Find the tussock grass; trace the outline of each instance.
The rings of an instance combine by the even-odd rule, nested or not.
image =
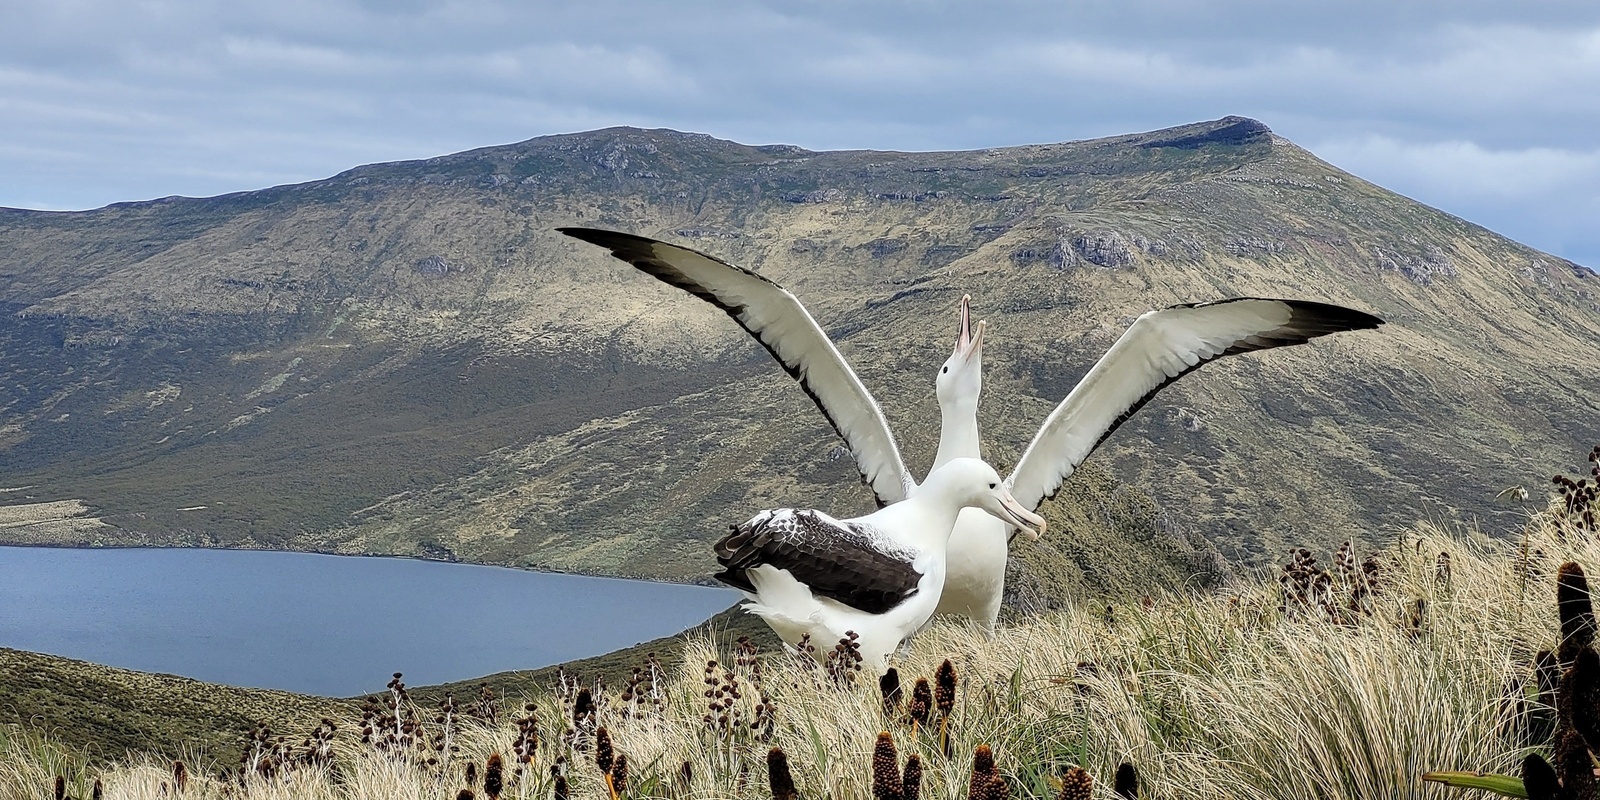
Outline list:
[[[891,731],[901,757],[920,756],[924,798],[966,798],[975,747],[988,744],[1013,797],[1056,797],[1062,770],[1080,764],[1095,780],[1094,797],[1107,797],[1119,763],[1136,764],[1144,798],[1440,798],[1452,791],[1420,780],[1433,768],[1515,771],[1529,744],[1519,739],[1520,714],[1537,713],[1529,676],[1536,653],[1558,643],[1553,574],[1564,560],[1600,568],[1600,543],[1553,512],[1535,516],[1521,540],[1508,542],[1421,525],[1384,553],[1375,594],[1363,611],[1340,621],[1315,609],[1285,612],[1279,585],[1269,577],[1204,597],[1177,593],[1126,606],[1083,605],[1002,628],[991,640],[969,626],[941,620],[922,633],[896,663],[904,687],[951,661],[959,681],[948,723],[949,755],[942,752],[935,724],[913,730],[900,713],[888,714],[872,676],[839,679],[786,653],[748,653],[709,637],[689,642],[680,658],[667,658],[654,692],[644,683],[625,702],[621,686],[600,691],[593,725],[606,727],[616,752],[628,756],[626,797],[765,798],[769,747],[785,750],[800,797],[871,798],[872,753],[879,731]],[[507,759],[505,798],[549,798],[553,791],[552,765],[564,770],[573,797],[607,798],[606,784],[593,759],[591,722],[573,723],[576,681],[552,692],[505,702],[495,725],[463,716],[445,765],[426,765],[426,755],[383,754],[361,742],[356,720],[341,722],[332,765],[221,779],[214,768],[194,767],[185,798],[244,797],[290,800],[456,797],[467,761],[477,762],[479,798],[485,759],[496,751]],[[35,734],[11,731],[0,736],[0,795],[47,799],[56,772],[83,786],[82,760]],[[109,798],[171,798],[171,761],[150,756],[99,772]],[[536,716],[540,742],[532,761],[519,770],[514,754],[518,717]],[[416,715],[428,731],[437,712],[428,707]],[[768,709],[776,719],[768,733],[759,722]],[[1448,575],[1441,573],[1439,553],[1448,553]]]

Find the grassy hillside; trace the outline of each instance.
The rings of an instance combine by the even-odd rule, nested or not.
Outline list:
[[[1448,534],[1426,524],[1365,567],[1357,550],[1350,573],[1325,558],[1326,584],[1309,564],[1287,570],[1289,593],[1270,578],[1220,594],[1164,594],[1141,603],[1086,604],[1005,627],[991,640],[964,626],[940,623],[921,634],[899,666],[903,687],[949,660],[957,678],[947,717],[912,724],[907,706],[886,712],[876,681],[767,650],[743,650],[703,639],[660,667],[656,680],[609,686],[595,694],[592,722],[574,685],[505,702],[489,722],[466,713],[447,731],[458,751],[440,766],[426,763],[447,732],[430,703],[402,707],[402,720],[414,715],[422,744],[363,744],[353,725],[340,727],[328,765],[274,766],[242,782],[248,795],[279,798],[451,797],[467,786],[465,764],[476,763],[478,793],[490,752],[508,759],[503,797],[547,798],[554,764],[576,798],[608,796],[596,759],[600,726],[628,765],[621,797],[768,797],[768,748],[782,747],[801,797],[873,797],[874,742],[881,730],[891,733],[901,760],[913,753],[921,760],[923,797],[965,798],[979,744],[992,749],[996,772],[1012,798],[1056,798],[1065,769],[1080,766],[1105,798],[1119,764],[1134,764],[1143,798],[1414,798],[1455,796],[1421,779],[1435,769],[1516,770],[1526,752],[1548,754],[1553,717],[1533,664],[1559,642],[1554,585],[1558,563],[1600,564],[1600,537],[1561,512],[1538,515],[1519,544]],[[16,731],[0,737],[0,785],[11,797],[46,798],[54,769],[81,787],[98,777],[113,797],[158,798],[172,779],[170,761],[157,758],[93,770]],[[185,797],[221,797],[238,784],[192,766]],[[525,731],[537,735],[530,763],[520,770],[514,755]],[[1325,604],[1318,589],[1302,604],[1295,586],[1326,586]]]
[[[80,751],[93,760],[124,759],[131,750],[169,753],[234,752],[256,723],[264,722],[285,733],[302,733],[316,725],[321,716],[347,714],[355,705],[346,701],[267,690],[236,688],[169,675],[138,672],[0,647],[0,728],[23,726],[43,731],[54,741]]]
[[[1497,488],[1564,467],[1564,455],[1600,434],[1587,394],[1600,363],[1600,277],[1343,173],[1250,120],[1232,119],[1085,142],[948,153],[812,152],[786,146],[752,147],[679,132],[618,129],[551,137],[421,161],[364,166],[324,181],[205,199],[174,199],[74,213],[0,212],[0,541],[80,544],[193,544],[401,554],[679,580],[709,574],[708,544],[732,521],[770,505],[812,505],[852,514],[871,505],[835,439],[798,390],[723,316],[552,230],[562,224],[602,226],[666,237],[761,270],[800,294],[881,399],[917,470],[933,455],[932,371],[948,352],[953,309],[966,291],[990,325],[983,423],[991,461],[1011,464],[1045,415],[1136,314],[1154,306],[1248,293],[1349,303],[1391,320],[1384,329],[1216,364],[1176,384],[1113,437],[1045,511],[1059,536],[1023,550],[1016,602],[1059,605],[1071,589],[1123,591],[1134,576],[1181,583],[1222,555],[1258,565],[1311,531],[1381,543],[1421,517],[1507,527],[1483,486]]]

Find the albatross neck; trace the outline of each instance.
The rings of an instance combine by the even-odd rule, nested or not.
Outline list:
[[[981,458],[981,445],[977,417],[977,402],[955,401],[947,404],[941,404],[941,429],[938,448],[930,472],[937,469],[955,458]]]
[[[954,485],[960,480],[951,475],[934,472],[921,486],[917,492],[905,501],[888,506],[874,515],[898,528],[918,546],[923,548],[946,545],[962,510],[971,504],[972,490]]]

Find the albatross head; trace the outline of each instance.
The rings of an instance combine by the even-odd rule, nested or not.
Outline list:
[[[974,329],[970,319],[970,295],[964,295],[960,304],[957,337],[951,356],[944,362],[936,379],[937,395],[941,408],[969,408],[975,411],[981,390],[982,378],[982,346],[986,322],[980,320]]]
[[[933,493],[949,498],[960,506],[978,508],[1018,529],[1032,539],[1038,539],[1046,530],[1046,521],[1025,507],[1011,495],[1009,488],[997,472],[980,458],[956,458],[931,472],[919,491],[919,496]]]

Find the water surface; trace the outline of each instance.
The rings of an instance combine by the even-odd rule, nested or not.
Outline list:
[[[0,547],[0,646],[64,656],[137,670],[176,674],[213,682],[344,697],[381,689],[394,671],[403,672],[410,686],[462,680],[506,670],[535,668],[603,653],[682,630],[737,602],[739,594],[729,589],[576,576],[421,560],[211,549],[84,549]]]

